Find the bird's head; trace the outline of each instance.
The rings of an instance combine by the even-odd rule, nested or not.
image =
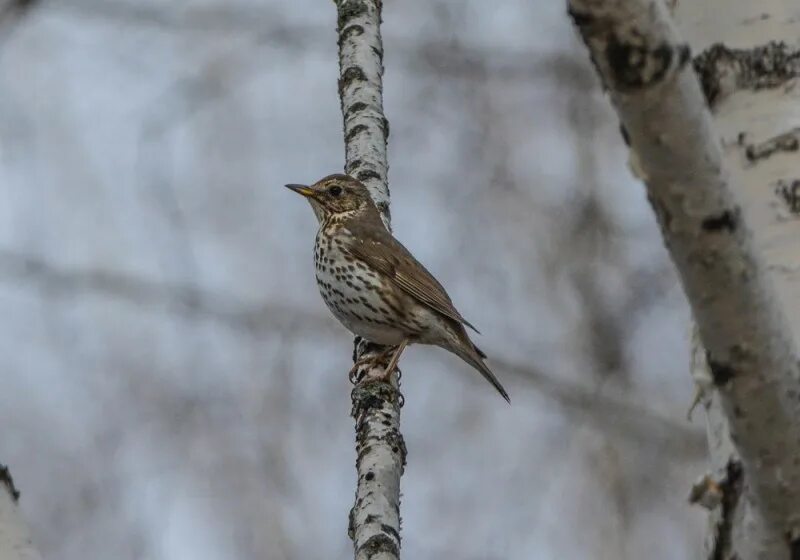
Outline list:
[[[323,178],[309,186],[296,184],[287,184],[286,187],[306,197],[310,203],[320,223],[332,216],[350,214],[354,215],[377,210],[366,186],[359,181],[349,176],[341,174],[334,174]]]

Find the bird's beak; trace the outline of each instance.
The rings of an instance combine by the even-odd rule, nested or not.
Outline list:
[[[314,190],[305,185],[297,184],[286,184],[285,186],[290,189],[306,197],[310,198],[314,198],[315,192]]]

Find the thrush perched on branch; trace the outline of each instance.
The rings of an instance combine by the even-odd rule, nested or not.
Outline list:
[[[456,309],[443,287],[384,226],[378,210],[365,185],[348,175],[333,174],[309,186],[293,184],[285,185],[308,199],[320,224],[315,243],[314,257],[317,282],[323,299],[336,318],[351,332],[374,343],[395,348],[384,374],[385,379],[393,372],[404,349],[411,343],[435,345],[454,353],[476,369],[510,402],[508,394],[484,361],[485,354],[472,343],[464,326],[477,331]],[[377,359],[384,359],[390,348]]]

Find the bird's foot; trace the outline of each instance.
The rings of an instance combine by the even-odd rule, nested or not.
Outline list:
[[[397,367],[400,357],[406,347],[409,343],[409,339],[404,339],[401,344],[397,346],[391,359],[380,378],[383,381],[388,382],[392,374],[396,369],[399,371]]]
[[[357,359],[349,371],[348,376],[350,382],[355,385],[358,381],[357,374],[361,367],[374,362],[375,360],[375,356],[368,356]]]
[[[364,356],[356,360],[349,372],[348,376],[351,383],[355,384],[360,380],[357,375],[360,368],[367,365],[376,365],[385,359],[386,357],[392,349],[392,347],[388,347],[377,354]]]

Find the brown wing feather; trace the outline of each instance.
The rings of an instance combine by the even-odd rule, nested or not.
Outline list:
[[[360,260],[387,277],[399,288],[419,301],[445,316],[465,325],[478,332],[455,308],[451,300],[442,286],[411,254],[402,244],[391,236],[387,230],[380,231],[380,229],[371,228],[356,232],[352,241],[347,248],[352,256]]]

